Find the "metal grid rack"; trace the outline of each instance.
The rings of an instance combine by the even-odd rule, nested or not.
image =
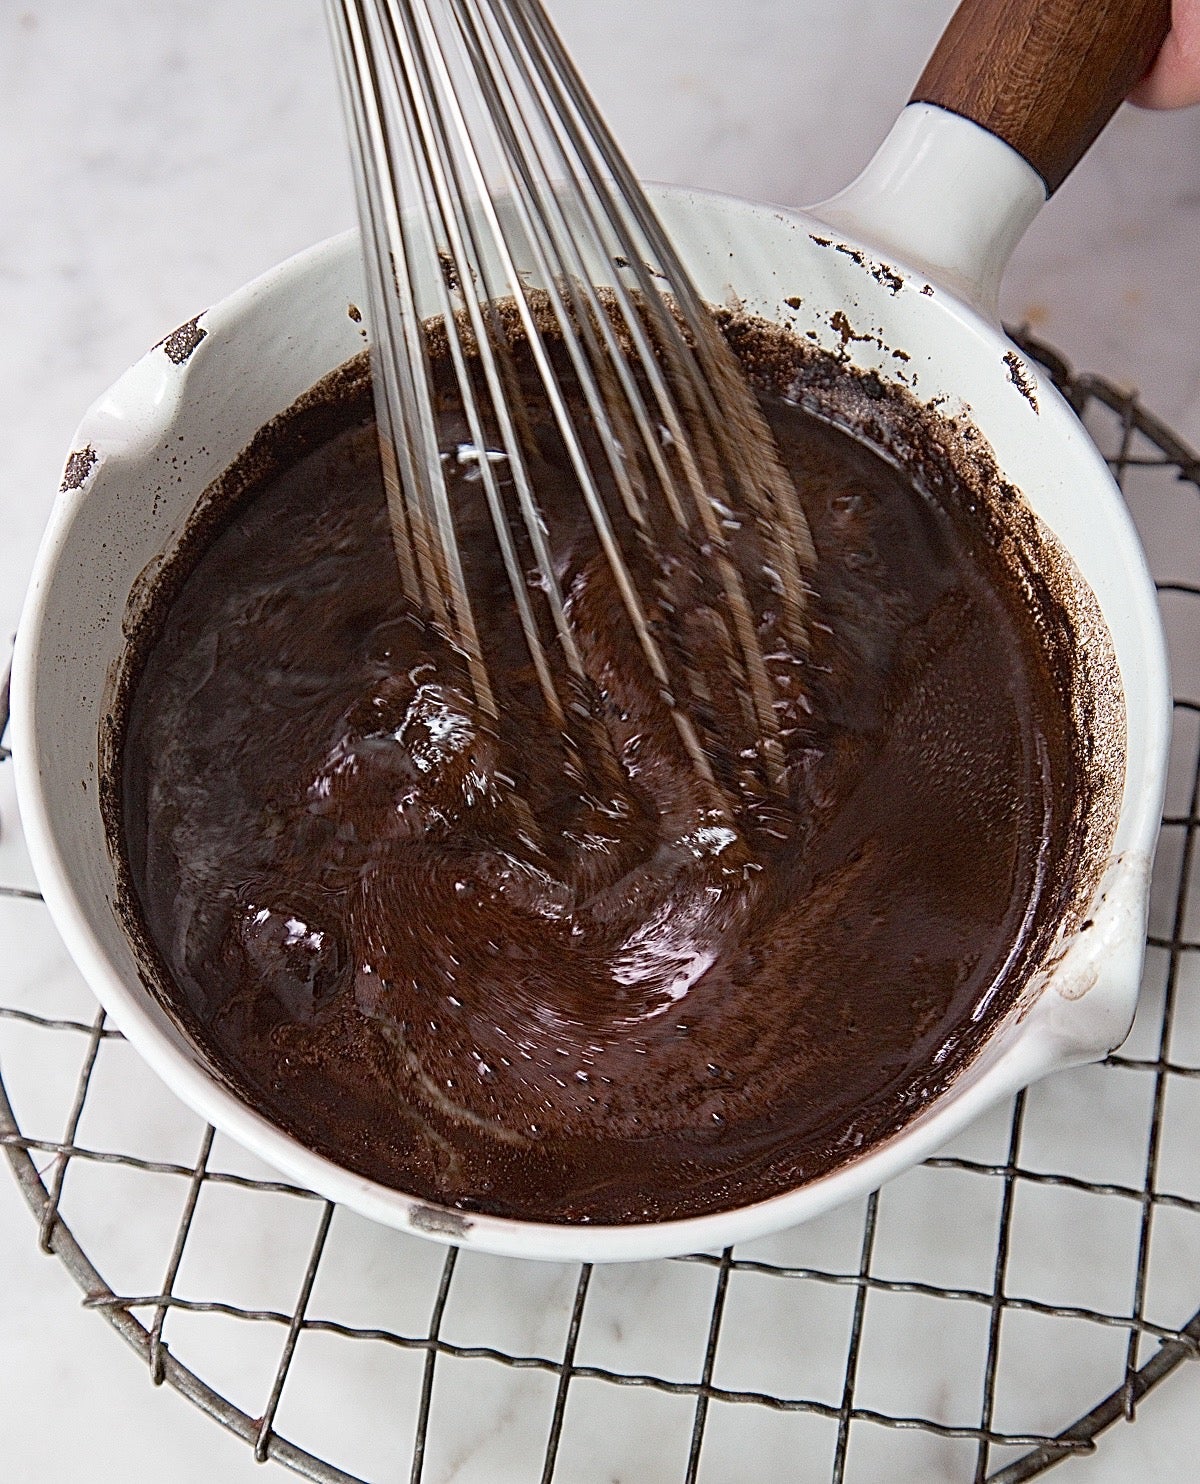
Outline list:
[[[155,1384],[168,1383],[267,1459],[323,1484],[481,1478],[569,1482],[584,1477],[728,1482],[777,1476],[844,1481],[927,1476],[1015,1484],[1096,1446],[1096,1439],[1184,1361],[1200,1354],[1200,1161],[1186,1161],[1200,1136],[1200,889],[1192,883],[1200,804],[1200,677],[1187,674],[1188,656],[1200,650],[1200,464],[1133,396],[1096,377],[1075,374],[1049,349],[1030,341],[1109,459],[1149,542],[1177,667],[1173,756],[1142,1000],[1130,1041],[1100,1067],[1065,1073],[1019,1096],[947,1151],[858,1205],[782,1237],[675,1261],[617,1269],[515,1263],[435,1246],[367,1224],[262,1170],[133,1068],[136,1057],[65,970],[0,992],[0,1043],[11,1084],[21,1082],[21,1036],[51,1038],[65,1068],[22,1097],[0,1080],[0,1142],[37,1222],[41,1247],[60,1258],[94,1307],[142,1357]],[[24,932],[43,909],[32,887],[0,886],[0,904]]]

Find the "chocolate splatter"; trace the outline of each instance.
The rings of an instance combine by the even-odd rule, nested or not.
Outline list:
[[[453,258],[449,252],[444,249],[438,249],[437,256],[443,279],[448,290],[453,293],[461,289],[461,281]]]
[[[199,325],[200,316],[198,315],[176,329],[159,344],[171,361],[177,365],[183,365],[190,357],[209,332]]]
[[[1024,398],[1028,401],[1036,414],[1039,410],[1036,394],[1036,384],[1019,355],[1014,351],[1008,351],[1003,357],[1010,379]]]
[[[73,451],[67,460],[60,488],[64,492],[81,488],[98,461],[98,455],[95,449],[89,444],[82,449]]]
[[[879,344],[877,337],[867,333],[859,333],[854,330],[843,310],[838,308],[830,318],[830,327],[840,336],[841,346],[839,354],[842,359],[848,358],[848,347],[851,342],[874,343]]]
[[[867,272],[881,285],[894,295],[903,287],[903,279],[889,265],[871,260],[860,250],[845,244],[837,244],[834,250],[848,257]]]

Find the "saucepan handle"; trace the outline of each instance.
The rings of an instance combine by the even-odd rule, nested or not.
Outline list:
[[[1010,254],[1046,200],[1084,154],[1129,90],[1143,77],[1170,27],[1170,0],[963,0],[924,70],[908,106],[864,172],[845,191],[809,210],[838,232],[889,253],[963,299],[996,324],[999,282]]]
[[[973,121],[1011,146],[1037,171],[1051,194],[1081,159],[1131,89],[1146,74],[1170,27],[1170,0],[962,0],[912,92],[912,103],[930,103]]]

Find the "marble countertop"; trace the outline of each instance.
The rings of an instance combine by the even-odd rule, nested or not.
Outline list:
[[[162,335],[274,262],[351,223],[351,188],[319,0],[165,0],[153,6],[121,0],[0,5],[0,428],[0,633],[10,635],[74,426],[85,406]],[[645,176],[794,205],[822,198],[856,174],[891,123],[952,7],[950,0],[741,0],[658,0],[652,4],[552,0],[551,9],[635,166]],[[1020,245],[1005,284],[1004,314],[1057,346],[1074,363],[1129,387],[1194,446],[1200,437],[1200,110],[1167,117],[1124,110]],[[261,1478],[247,1450],[169,1390],[156,1390],[54,1261],[37,1255],[35,1230],[12,1181],[0,1176],[0,1471],[15,1484],[157,1478],[176,1484]],[[1136,1427],[1117,1427],[1094,1457],[1063,1464],[1063,1481],[1191,1480],[1200,1439],[1200,1366],[1186,1367],[1148,1401]],[[44,982],[69,1005],[87,1002],[51,931],[8,906],[0,918],[0,1001]],[[366,1394],[387,1405],[378,1376],[336,1371],[333,1365],[302,1396],[313,1423]],[[909,1263],[946,1237],[912,1183],[887,1190]],[[148,1139],[182,1149],[198,1128],[155,1086],[144,1091]],[[339,1250],[385,1285],[396,1254],[367,1224],[346,1223]],[[441,1481],[485,1477],[476,1426],[430,1459],[426,1477]],[[29,880],[14,817],[10,769],[0,769],[0,881]],[[694,1281],[689,1268],[603,1280],[636,1301],[671,1303],[670,1284]],[[504,1270],[531,1314],[554,1315],[570,1302],[552,1277],[521,1274]],[[1049,1128],[1079,1123],[1084,1074],[1038,1103]],[[964,1478],[960,1453],[907,1473],[902,1450],[879,1455],[889,1478]],[[487,1425],[512,1441],[513,1479],[521,1473],[520,1392],[514,1392]],[[878,1361],[880,1388],[898,1388],[910,1364],[901,1341]],[[32,1096],[53,1071],[22,1041],[20,1083]],[[767,1443],[733,1438],[714,1454],[706,1478],[722,1480],[721,1463]],[[596,1479],[582,1441],[555,1477]],[[625,1484],[664,1478],[630,1452],[618,1475]],[[620,1325],[597,1320],[594,1345],[613,1362]],[[581,1419],[580,1438],[604,1436],[604,1414]],[[12,1038],[0,1037],[6,1079],[17,1055]],[[238,1367],[217,1345],[209,1357],[217,1371]],[[549,1344],[534,1326],[508,1344]],[[620,1355],[634,1369],[674,1360]],[[497,1276],[482,1258],[471,1282]],[[838,1241],[836,1226],[802,1241]],[[265,1274],[275,1252],[252,1257]],[[816,1451],[812,1478],[829,1477]],[[982,1149],[998,1130],[976,1133]]]

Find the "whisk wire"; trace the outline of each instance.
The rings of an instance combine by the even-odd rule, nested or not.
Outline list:
[[[445,347],[520,624],[550,716],[562,728],[563,708],[531,594],[540,590],[569,671],[582,680],[584,669],[526,456],[538,450],[522,406],[512,348],[519,337],[528,354],[631,629],[698,776],[714,784],[712,768],[693,721],[681,703],[598,474],[606,471],[664,611],[673,608],[655,548],[659,507],[711,565],[722,597],[709,614],[772,784],[782,768],[776,696],[759,641],[758,620],[724,530],[753,521],[765,572],[774,576],[784,632],[801,643],[811,542],[795,491],[777,458],[754,397],[537,0],[328,0],[358,164],[356,183],[364,235],[379,420],[402,583],[463,650],[479,704],[492,716],[496,710],[467,588],[439,439],[430,336]],[[710,701],[710,687],[676,643],[675,660],[696,699]],[[508,512],[514,498],[537,576],[526,575]]]
[[[414,263],[395,191],[386,186],[396,178],[396,152],[410,146],[415,135],[409,118],[396,130],[387,107],[389,93],[378,65],[380,42],[393,65],[397,60],[386,39],[371,32],[369,12],[361,0],[345,0],[336,6],[335,27],[343,69],[354,104],[351,117],[360,142],[359,195],[371,224],[388,250],[379,256],[367,284],[376,347],[375,368],[381,390],[375,401],[383,405],[385,478],[392,463],[400,490],[388,489],[390,511],[398,504],[402,510],[392,521],[402,574],[417,572],[420,598],[444,632],[453,636],[464,654],[477,703],[487,715],[495,716],[496,707],[464,578],[441,466],[425,338],[418,313]],[[396,100],[403,110],[408,100],[400,90]]]
[[[458,144],[473,173],[479,208],[488,220],[511,296],[599,539],[627,613],[654,678],[674,716],[682,740],[696,771],[712,783],[711,767],[693,727],[675,703],[666,663],[645,619],[640,598],[626,564],[561,385],[555,373],[515,258],[510,226],[502,221],[487,189],[475,142],[458,103],[427,7],[420,0],[401,6],[389,0],[387,8],[394,27],[385,38],[394,63],[403,69],[413,103],[414,136],[424,144],[424,164],[440,208],[441,222],[458,251],[456,261],[472,263],[472,276],[487,275],[487,256],[474,252],[466,259],[466,235],[455,228],[471,229],[462,205],[465,193],[457,168],[447,137],[447,118],[455,126]],[[525,505],[526,523],[543,573],[553,574],[540,518],[530,498]],[[435,494],[440,522],[456,555],[443,484]],[[564,341],[574,353],[576,343],[560,297],[554,294]],[[562,625],[569,660],[582,672],[565,616]],[[476,339],[485,358],[496,348],[476,320]],[[613,470],[620,483],[627,477],[611,437],[605,445],[614,451]],[[473,390],[463,371],[459,371],[464,404],[473,405]],[[515,438],[507,452],[515,468],[522,464]],[[464,293],[468,315],[479,310],[474,294]],[[590,371],[583,360],[576,360],[578,370],[591,388]],[[455,315],[449,314],[445,324],[453,345]],[[506,399],[492,387],[495,406],[506,407]],[[484,286],[491,304],[499,297],[486,281]],[[538,641],[526,632],[537,664]],[[445,90],[439,94],[434,87],[431,66]],[[523,594],[523,581],[513,582],[514,592]],[[418,425],[423,438],[431,437],[431,429]],[[502,545],[509,541],[501,520]],[[534,231],[524,246],[537,243]]]
[[[503,137],[514,199],[523,201],[525,228],[541,240],[543,256],[557,255],[558,261],[547,282],[562,282],[572,295],[573,322],[586,337],[595,361],[601,362],[592,333],[599,331],[607,364],[614,373],[669,507],[679,526],[687,524],[674,487],[674,478],[663,452],[663,440],[649,416],[632,371],[630,352],[621,346],[612,321],[595,290],[577,237],[584,237],[596,262],[612,261],[618,256],[604,240],[590,197],[574,174],[572,159],[553,129],[545,131],[555,157],[551,161],[525,118],[516,91],[504,71],[498,50],[479,5],[466,0],[452,0],[476,58],[480,82]],[[623,329],[629,337],[637,364],[654,388],[666,414],[673,410],[644,327],[617,274],[610,290]],[[536,84],[502,12],[489,17],[503,35],[521,80],[532,94]],[[578,222],[568,222],[558,191],[544,188],[557,167],[575,189],[573,203],[578,209]],[[626,501],[631,518],[644,523],[644,507]],[[615,398],[606,400],[609,416],[621,406]],[[545,220],[539,232],[539,213]]]
[[[746,493],[766,495],[767,528],[786,538],[776,542],[789,614],[789,636],[802,647],[807,642],[802,622],[807,588],[802,573],[816,564],[811,535],[792,482],[773,455],[773,444],[761,413],[727,345],[720,337],[686,270],[550,22],[537,0],[499,0],[499,13],[511,15],[524,34],[536,38],[535,56],[545,87],[563,101],[553,112],[589,170],[612,177],[615,189],[608,195],[615,221],[628,218],[645,242],[664,282],[670,283],[673,302],[697,351],[694,359],[671,317],[665,323],[674,353],[689,370],[677,383],[702,395],[704,415],[718,436],[728,426],[730,410],[749,437],[741,437],[732,451],[737,458],[752,450],[760,457]],[[645,295],[651,270],[635,256],[627,261]],[[703,375],[696,375],[696,358]]]
[[[465,314],[496,414],[505,457],[540,573],[550,572],[550,581],[543,584],[558,636],[572,670],[582,676],[583,666],[567,621],[521,448],[511,414],[513,399],[505,395],[495,352],[504,337],[486,324],[478,296],[467,291],[456,272],[464,310],[456,314],[445,272],[433,275],[443,327],[489,510],[535,672],[553,722],[561,728],[565,719],[541,641],[493,465],[487,454],[487,440],[467,364],[463,319]],[[489,272],[466,201],[459,163],[450,144],[450,129],[427,65],[427,57],[415,25],[417,18],[407,7],[389,6],[392,18],[404,31],[390,34],[397,65],[403,67],[409,79],[415,125],[412,138],[420,144],[423,173],[432,191],[430,210],[435,210],[453,263],[478,265],[469,270],[480,275]],[[397,43],[401,33],[407,44],[402,50]],[[459,135],[470,143],[464,124]]]
[[[642,315],[666,333],[672,359],[685,362],[674,380],[687,388],[702,381],[686,338],[679,334],[673,305],[666,305],[632,233],[624,229],[618,202],[608,219],[617,242],[607,250],[610,260],[637,276],[642,314],[632,304],[617,272],[613,292],[642,370],[650,381],[673,447],[678,450],[709,554],[716,563],[745,669],[741,694],[751,699],[753,715],[773,772],[778,770],[777,729],[770,679],[761,655],[754,618],[740,575],[730,558],[711,490],[720,475],[710,432],[722,419],[712,398],[686,429],[646,335]],[[538,34],[525,24],[529,8],[516,0],[484,7],[509,46],[507,52],[531,96],[540,99],[547,134],[556,143],[556,162],[568,177],[581,224],[603,253],[602,235],[592,205],[598,170],[628,175],[628,189],[641,192],[582,86],[569,97],[538,47]],[[576,246],[576,232],[564,217],[554,192],[542,192],[545,210],[559,225],[556,241],[571,251],[572,261],[540,266],[547,282],[568,284],[581,337],[598,360],[592,326],[597,323],[610,331],[604,344],[662,491],[681,525],[687,524],[674,489],[675,484],[630,371],[628,353],[615,343],[608,320]],[[541,154],[511,86],[505,96],[493,96],[490,115],[502,129],[507,122],[520,129],[527,146],[511,145],[508,152],[514,200],[536,195],[536,178],[530,182],[530,157],[548,179],[553,166]],[[644,520],[632,491],[620,428],[611,429],[607,443],[613,475],[631,516],[644,530]],[[579,347],[573,358],[593,419],[603,428],[610,417]],[[716,335],[703,305],[686,317],[692,340],[704,345]],[[566,133],[577,157],[585,157],[591,144],[597,157],[590,176],[582,175],[571,150],[565,147],[555,123]],[[691,308],[690,281],[680,264],[674,280],[684,286],[680,304]],[[457,12],[479,12],[478,0],[450,0]],[[568,346],[577,345],[558,303],[555,308]],[[754,401],[738,376],[733,404]],[[707,454],[708,480],[704,479],[693,452],[694,444]],[[571,107],[586,109],[585,128],[576,127]],[[531,235],[539,235],[537,215],[526,207]],[[482,82],[489,68],[480,61],[477,69]],[[733,644],[726,642],[727,654],[733,660]],[[533,21],[545,20],[535,9]],[[488,59],[495,66],[495,47]]]

